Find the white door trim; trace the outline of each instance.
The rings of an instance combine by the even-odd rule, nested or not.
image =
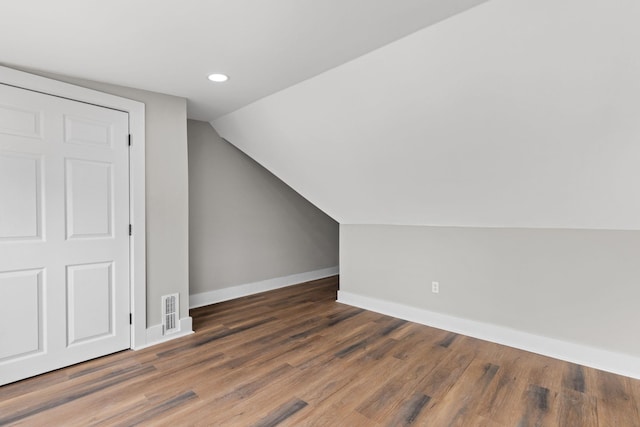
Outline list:
[[[0,66],[0,83],[6,84],[21,88],[123,111],[129,113],[129,126],[132,137],[132,144],[130,152],[130,216],[133,227],[133,234],[130,240],[130,271],[131,313],[133,313],[133,323],[131,329],[131,348],[140,348],[146,346],[146,259],[145,238],[146,234],[145,217],[145,107],[143,103],[85,88]]]

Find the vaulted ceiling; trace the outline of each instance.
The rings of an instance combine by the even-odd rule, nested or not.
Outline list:
[[[3,65],[27,68],[187,97],[189,118],[210,120],[325,71],[486,0],[268,0],[5,0],[0,7],[0,61]],[[213,85],[206,78],[212,72],[226,73],[232,78],[223,85]]]
[[[406,37],[211,122],[221,135],[257,160],[341,223],[353,223],[524,227],[640,229],[640,5],[637,0],[493,0]]]
[[[640,229],[640,12],[638,0],[324,0],[187,0],[179,2],[171,0],[19,0],[3,2],[1,9],[0,64],[33,69],[187,97],[190,118],[211,121],[217,131],[341,223],[366,223],[475,226]],[[205,79],[210,72],[225,72],[232,78],[226,84],[212,84]]]

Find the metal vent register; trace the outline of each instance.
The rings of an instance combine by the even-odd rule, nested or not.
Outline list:
[[[163,335],[173,333],[179,331],[179,294],[170,294],[162,297],[162,319]]]

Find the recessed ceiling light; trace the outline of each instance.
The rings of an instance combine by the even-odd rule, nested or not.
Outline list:
[[[227,75],[218,73],[213,73],[215,74],[210,74],[208,77],[208,79],[214,82],[224,82],[228,80],[229,78]]]

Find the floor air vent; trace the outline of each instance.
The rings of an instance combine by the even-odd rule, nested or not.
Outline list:
[[[163,335],[170,334],[179,331],[179,294],[173,294],[169,295],[162,296],[162,321]]]

